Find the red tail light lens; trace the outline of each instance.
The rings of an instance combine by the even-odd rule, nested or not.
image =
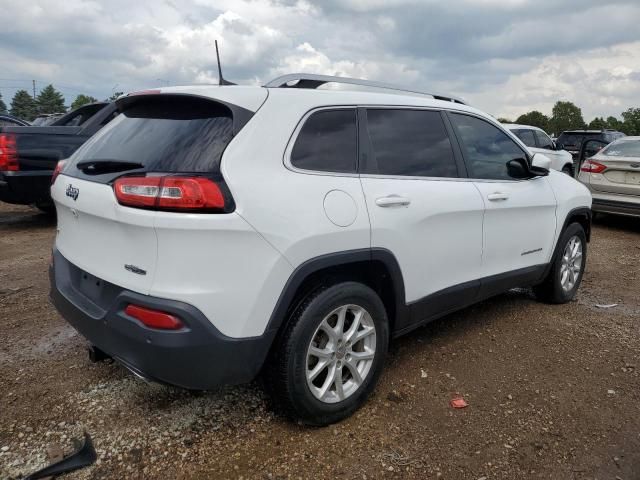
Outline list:
[[[188,177],[168,176],[166,177],[125,177],[115,180],[114,187],[116,198],[120,204],[132,207],[174,211],[219,211],[225,209],[225,199],[220,187],[212,180],[201,177]]]
[[[59,174],[60,174],[66,163],[66,160],[60,160],[56,165],[51,180],[51,184],[52,186],[55,182]]]
[[[18,171],[19,169],[17,144],[15,134],[5,133],[0,134],[0,171]]]
[[[171,314],[131,304],[129,304],[125,309],[126,314],[138,320],[148,327],[156,329],[167,330],[177,330],[183,328],[184,326],[183,322],[177,317]]]
[[[583,172],[596,173],[602,173],[607,167],[604,165],[600,163],[590,160],[586,160],[583,164],[580,170]]]

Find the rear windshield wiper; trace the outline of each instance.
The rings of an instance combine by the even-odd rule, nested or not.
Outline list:
[[[76,167],[87,174],[96,174],[116,172],[144,168],[143,164],[135,162],[116,160],[101,159],[99,160],[87,160],[76,163]]]

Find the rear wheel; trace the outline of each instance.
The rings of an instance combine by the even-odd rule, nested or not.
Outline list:
[[[311,425],[327,425],[348,417],[363,403],[374,388],[383,366],[383,362],[387,349],[389,333],[388,322],[384,305],[375,292],[365,285],[354,282],[344,282],[317,291],[309,295],[292,315],[287,328],[277,346],[267,371],[267,386],[271,391],[275,405],[289,417]]]
[[[559,304],[569,302],[574,298],[582,279],[586,263],[587,246],[586,237],[583,227],[577,223],[572,223],[565,229],[558,242],[559,248],[548,275],[542,283],[534,287],[534,292],[539,299],[546,302]]]

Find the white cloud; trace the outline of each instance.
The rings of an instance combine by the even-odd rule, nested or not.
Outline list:
[[[69,104],[75,95],[83,92],[103,99],[115,90],[135,90],[162,84],[217,82],[214,41],[219,39],[225,76],[234,82],[259,83],[281,74],[301,71],[362,77],[451,93],[464,97],[487,112],[514,117],[535,107],[548,113],[556,99],[570,99],[582,107],[587,119],[595,115],[619,114],[623,108],[640,105],[640,31],[636,26],[640,11],[637,0],[618,0],[616,6],[604,6],[597,0],[574,1],[559,9],[553,0],[451,0],[445,3],[434,0],[239,0],[68,0],[61,2],[54,0],[0,0],[1,17],[10,19],[0,32],[0,89],[6,101],[19,88],[30,89],[32,77],[40,84],[52,83],[63,91]]]

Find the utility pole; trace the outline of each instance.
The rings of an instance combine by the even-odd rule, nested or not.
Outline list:
[[[33,99],[36,100],[36,84],[35,80],[32,80],[33,92]]]

